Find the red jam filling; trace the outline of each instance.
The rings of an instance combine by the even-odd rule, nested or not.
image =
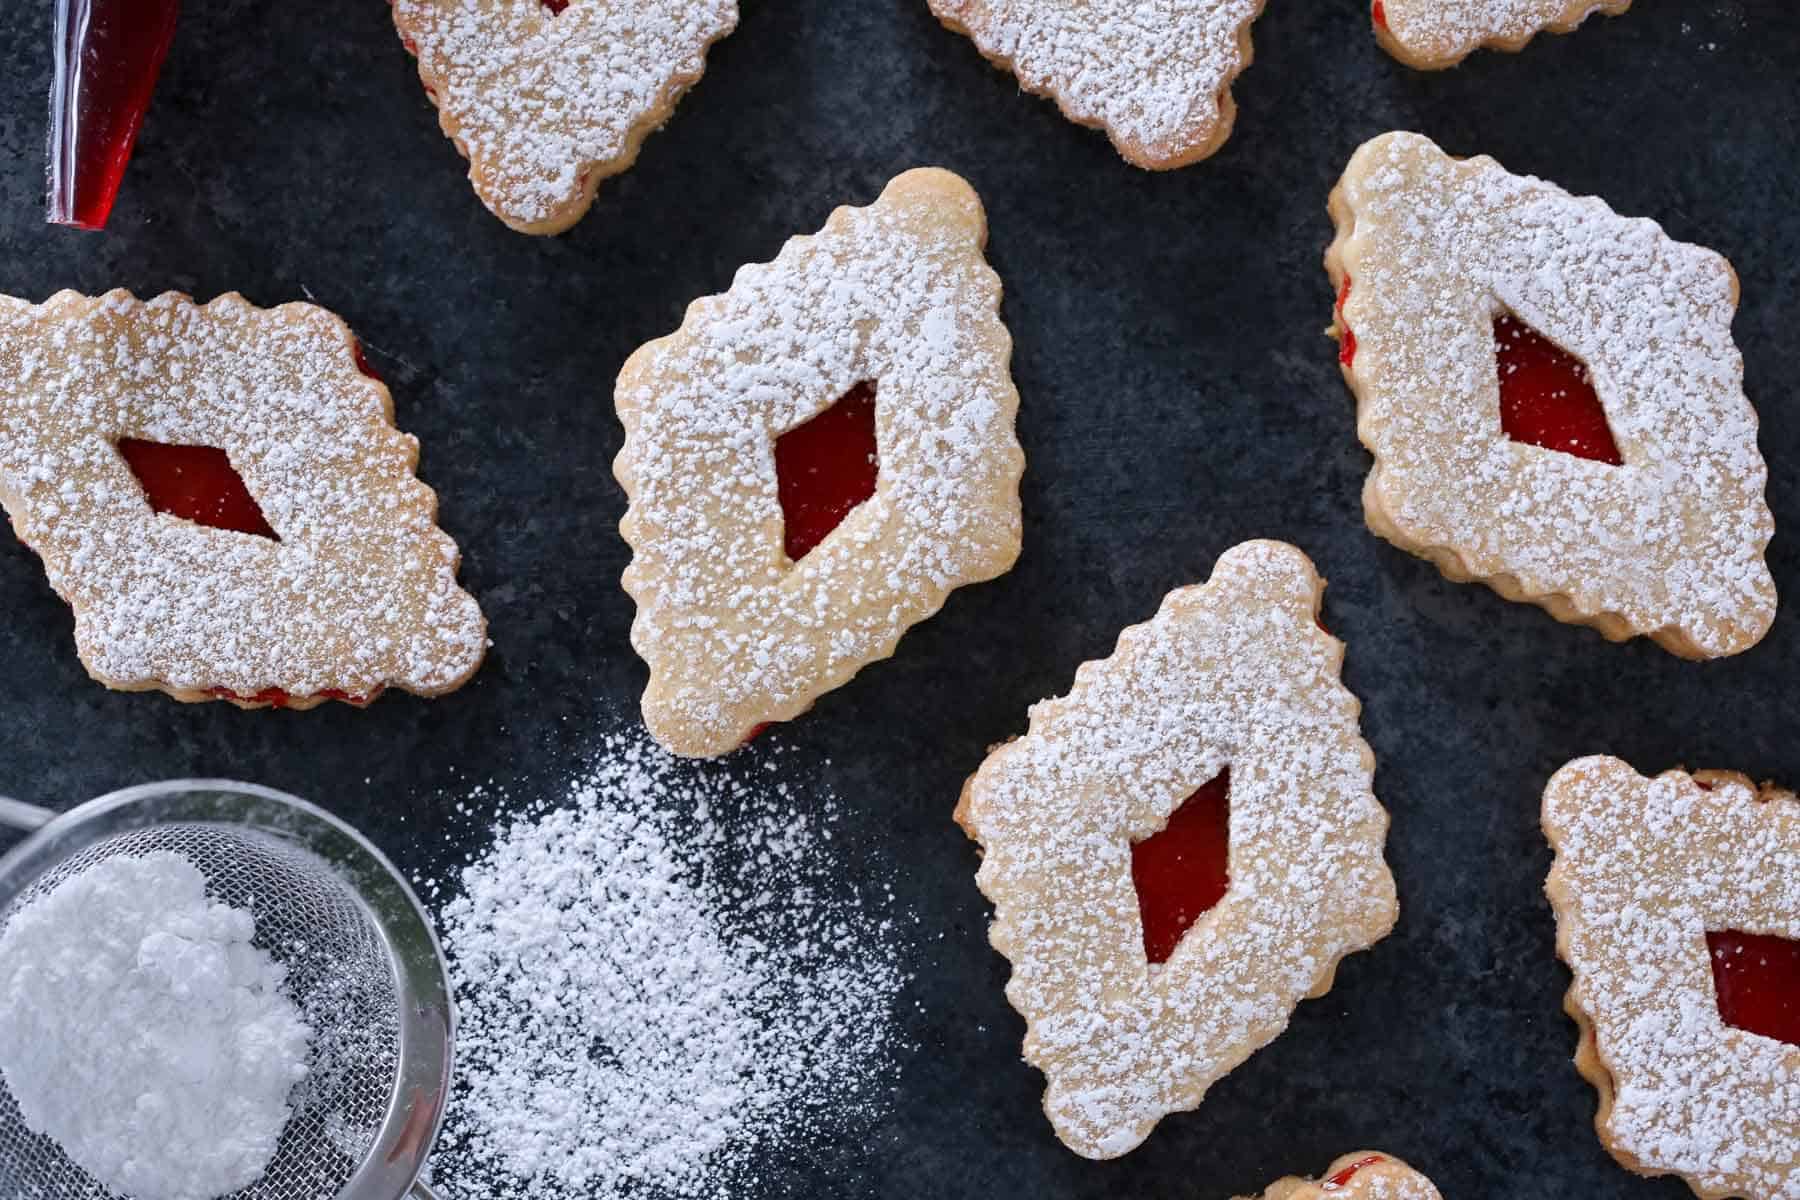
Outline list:
[[[1172,812],[1164,829],[1132,846],[1132,876],[1138,899],[1147,961],[1155,964],[1167,961],[1191,925],[1220,901],[1229,887],[1229,768],[1194,793]]]
[[[1372,9],[1372,18],[1375,25],[1379,28],[1386,29],[1387,25],[1383,0],[1373,0]]]
[[[1623,463],[1586,365],[1510,314],[1503,314],[1494,321],[1503,431],[1513,440],[1616,466]]]
[[[258,703],[265,703],[276,709],[289,707],[295,698],[281,688],[268,688],[247,697],[241,695],[228,688],[214,687],[207,690],[209,695],[230,700],[245,700]],[[319,698],[344,702],[359,706],[365,706],[376,698],[382,689],[378,688],[367,696],[354,695],[340,689],[325,689],[307,698]]]
[[[1335,307],[1338,328],[1340,335],[1340,349],[1339,358],[1342,365],[1349,368],[1353,363],[1357,348],[1355,336],[1343,319],[1343,308],[1350,294],[1352,282],[1350,275],[1346,275],[1340,288]]]
[[[171,444],[124,438],[117,443],[118,450],[138,480],[152,509],[208,526],[280,540],[222,449],[206,446]]]
[[[173,37],[179,10],[179,0],[57,0],[55,11],[55,69],[50,101],[48,220],[94,231],[105,226]]]
[[[364,347],[359,338],[353,341],[353,355],[356,368],[361,374],[378,382],[384,382],[381,375],[370,363],[366,355]]]
[[[785,548],[789,559],[798,562],[830,534],[850,512],[874,494],[879,470],[876,424],[876,385],[870,381],[857,384],[832,406],[804,424],[776,438],[774,455],[778,479],[778,492],[785,523]]]
[[[1720,1018],[1732,1027],[1800,1047],[1800,942],[1770,935],[1759,935],[1729,930],[1706,933]]]
[[[1337,1190],[1345,1187],[1360,1169],[1385,1161],[1381,1155],[1370,1155],[1345,1167],[1324,1182],[1322,1190]]]
[[[541,0],[542,5],[554,15],[558,15],[564,11],[568,6],[571,0]]]

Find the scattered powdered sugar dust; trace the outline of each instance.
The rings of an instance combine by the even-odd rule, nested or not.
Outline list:
[[[251,1185],[264,1173],[290,1114],[289,1093],[305,1074],[311,1032],[284,989],[286,970],[252,942],[256,924],[251,912],[208,899],[203,872],[179,854],[160,851],[105,859],[58,883],[14,912],[0,937],[0,1071],[27,1127],[56,1141],[73,1161],[106,1187],[139,1200],[206,1200]]]
[[[891,1084],[896,1035],[894,1003],[905,978],[897,963],[898,935],[878,910],[891,897],[859,894],[830,843],[833,800],[819,789],[793,783],[781,752],[761,747],[709,765],[678,761],[635,732],[605,736],[593,760],[553,806],[501,825],[492,846],[461,873],[460,894],[442,910],[443,933],[459,1004],[458,1086],[434,1168],[435,1179],[462,1200],[529,1200],[620,1196],[739,1197],[770,1157],[805,1158],[809,1148],[855,1140],[882,1115]]]

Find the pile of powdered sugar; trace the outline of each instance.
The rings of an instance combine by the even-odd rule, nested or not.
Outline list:
[[[207,1200],[255,1183],[267,1167],[290,1115],[289,1093],[305,1074],[311,1032],[284,989],[285,969],[252,942],[256,922],[250,912],[207,899],[204,874],[179,854],[161,851],[104,860],[63,881],[13,914],[0,937],[0,1071],[28,1127],[55,1140],[74,1162],[111,1190],[142,1200]]]
[[[460,894],[443,909],[443,932],[459,1003],[459,1084],[433,1173],[464,1200],[634,1195],[733,1195],[761,1157],[843,1137],[880,1114],[894,1049],[893,1004],[904,977],[895,960],[896,933],[840,877],[828,852],[830,799],[787,786],[778,754],[753,750],[720,767],[679,762],[638,734],[609,736],[560,804],[500,828],[494,845],[461,873]]]

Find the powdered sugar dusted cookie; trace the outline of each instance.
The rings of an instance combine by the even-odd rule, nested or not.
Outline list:
[[[1667,772],[1651,780],[1615,758],[1591,757],[1570,762],[1551,779],[1543,798],[1543,825],[1557,856],[1546,887],[1557,917],[1557,949],[1575,976],[1564,1005],[1582,1031],[1575,1065],[1600,1093],[1596,1129],[1615,1159],[1643,1175],[1678,1173],[1703,1197],[1790,1200],[1800,1196],[1800,798],[1731,772]]]
[[[1540,31],[1568,33],[1593,13],[1621,14],[1629,8],[1633,0],[1372,0],[1372,19],[1378,40],[1387,51],[1412,68],[1432,70],[1453,66],[1479,47],[1517,52]]]
[[[40,306],[0,296],[0,497],[20,538],[42,557],[50,583],[74,610],[77,648],[91,675],[116,690],[160,689],[182,700],[228,699],[242,707],[311,707],[329,698],[364,704],[388,685],[431,696],[453,690],[475,672],[486,650],[485,622],[474,600],[457,586],[458,548],[436,525],[436,496],[414,477],[418,442],[394,429],[388,389],[361,368],[356,340],[338,317],[306,303],[259,310],[234,293],[202,306],[173,293],[145,303],[116,290],[95,299],[63,291]]]
[[[1024,91],[1053,98],[1070,121],[1105,130],[1123,157],[1139,167],[1164,170],[1188,165],[1214,154],[1229,137],[1236,113],[1230,85],[1251,60],[1250,26],[1262,10],[1264,0],[929,0],[932,11],[946,27],[971,37],[983,55],[1016,75]]]
[[[1597,199],[1575,197],[1540,179],[1511,175],[1489,158],[1454,160],[1420,135],[1393,132],[1359,148],[1330,200],[1338,232],[1325,261],[1338,295],[1339,362],[1358,403],[1358,434],[1375,459],[1363,496],[1367,522],[1381,537],[1434,562],[1453,580],[1482,580],[1508,598],[1540,604],[1560,620],[1592,626],[1614,641],[1645,634],[1684,658],[1710,658],[1744,651],[1763,637],[1775,616],[1776,591],[1763,557],[1774,526],[1764,495],[1767,470],[1757,447],[1757,417],[1742,391],[1742,360],[1730,334],[1739,286],[1730,265],[1714,251],[1672,240],[1652,221],[1621,218]]]
[[[481,200],[510,227],[529,234],[553,234],[567,229],[586,213],[602,180],[632,167],[644,138],[669,118],[682,94],[703,75],[707,48],[736,28],[737,0],[393,0],[394,21],[406,46],[417,56],[420,77],[439,110],[440,125],[470,162],[470,177]]]
[[[1255,540],[1226,552],[1207,583],[1170,592],[1153,621],[1124,630],[1112,657],[1081,666],[1069,695],[1033,706],[1028,734],[993,751],[965,788],[957,817],[984,852],[977,883],[995,906],[990,941],[1013,965],[1007,997],[1028,1022],[1023,1056],[1048,1077],[1043,1107],[1065,1145],[1087,1157],[1112,1158],[1137,1147],[1164,1114],[1196,1107],[1212,1084],[1282,1032],[1299,1000],[1329,991],[1339,959],[1384,937],[1397,917],[1393,880],[1382,857],[1388,817],[1370,790],[1374,756],[1359,734],[1359,701],[1339,682],[1343,646],[1316,624],[1324,584],[1302,552],[1284,543]]]
[[[1317,1180],[1289,1177],[1276,1182],[1262,1194],[1261,1200],[1442,1200],[1442,1196],[1430,1180],[1397,1158],[1378,1152],[1361,1151],[1339,1157]]]
[[[898,176],[870,208],[838,208],[818,235],[790,239],[773,263],[744,266],[727,293],[694,301],[679,331],[635,351],[619,376],[615,402],[627,436],[614,468],[631,502],[620,529],[635,552],[623,584],[639,605],[631,640],[651,668],[643,715],[655,738],[680,755],[713,756],[733,750],[766,723],[793,719],[868,663],[891,655],[904,630],[937,611],[954,588],[1005,573],[1020,553],[1019,481],[1024,461],[1013,430],[1018,398],[1009,373],[1011,338],[997,316],[1001,285],[983,257],[987,226],[980,202],[966,182],[944,170],[920,169]]]

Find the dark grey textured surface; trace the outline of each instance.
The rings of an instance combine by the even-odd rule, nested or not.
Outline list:
[[[1592,1134],[1593,1093],[1573,1071],[1536,814],[1541,783],[1567,757],[1607,750],[1651,771],[1684,762],[1800,781],[1791,681],[1800,669],[1800,632],[1790,605],[1765,643],[1737,660],[1692,666],[1644,643],[1620,647],[1437,573],[1365,532],[1356,498],[1366,465],[1328,340],[1325,195],[1355,145],[1387,128],[1419,128],[1456,154],[1485,152],[1728,254],[1744,283],[1736,332],[1760,416],[1778,527],[1800,520],[1795,310],[1800,309],[1800,9],[1785,0],[1643,0],[1631,14],[1434,76],[1409,73],[1375,47],[1360,0],[1275,0],[1255,29],[1256,62],[1238,85],[1239,130],[1217,158],[1169,176],[1139,173],[936,25],[920,0],[746,0],[743,20],[665,130],[570,235],[539,241],[509,232],[477,203],[379,3],[190,5],[109,232],[96,236],[45,227],[40,220],[48,3],[17,0],[0,10],[0,291],[39,300],[59,288],[243,293],[260,305],[311,297],[346,317],[388,379],[494,632],[490,661],[463,693],[432,703],[391,695],[366,712],[252,713],[109,692],[88,681],[73,652],[70,618],[27,551],[0,537],[0,789],[62,805],[129,782],[192,773],[244,776],[311,796],[362,825],[410,871],[436,873],[470,846],[442,803],[472,778],[554,781],[598,725],[629,719],[645,673],[628,646],[610,381],[632,347],[675,327],[685,304],[910,165],[937,163],[966,174],[987,201],[1024,408],[1026,552],[1013,574],[959,594],[899,650],[777,736],[851,808],[846,868],[895,874],[898,905],[920,919],[903,1019],[920,1048],[904,1057],[890,1114],[867,1143],[769,1167],[771,1195],[1223,1197],[1372,1144],[1426,1167],[1450,1198],[1686,1196],[1678,1181],[1641,1182],[1613,1165]],[[1090,1164],[1059,1148],[1036,1107],[1042,1080],[1017,1059],[1021,1025],[1002,999],[1005,964],[987,948],[973,852],[948,818],[963,776],[1045,696],[1233,543],[1258,535],[1297,541],[1331,580],[1325,618],[1349,646],[1347,681],[1364,699],[1404,911],[1396,935],[1346,963],[1330,996],[1301,1006],[1289,1031],[1120,1163]],[[1800,558],[1782,533],[1770,559],[1783,593],[1800,596]]]

